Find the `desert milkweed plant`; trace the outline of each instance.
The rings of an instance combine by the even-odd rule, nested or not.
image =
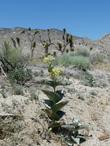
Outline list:
[[[54,63],[55,58],[53,56],[49,55],[50,56],[46,56],[43,61],[44,61],[44,63],[48,64],[48,71],[50,78],[50,80],[46,81],[46,84],[50,86],[53,90],[52,91],[48,90],[41,90],[47,95],[48,99],[45,100],[46,108],[44,110],[48,117],[50,122],[48,127],[49,132],[52,131],[59,134],[63,142],[68,146],[74,146],[76,143],[78,146],[81,145],[84,141],[85,143],[86,139],[84,135],[82,134],[80,134],[80,130],[86,128],[86,126],[82,125],[79,120],[73,120],[72,123],[68,124],[67,124],[62,123],[61,125],[61,121],[60,119],[64,116],[65,112],[61,109],[69,102],[67,101],[62,101],[62,100],[64,96],[63,90],[58,90],[57,87],[58,86],[62,85],[62,81],[58,79],[62,76],[63,72],[61,67],[59,67],[55,66]]]
[[[45,100],[46,108],[44,111],[45,111],[50,121],[49,129],[51,129],[53,131],[58,130],[60,128],[61,124],[60,125],[60,120],[63,116],[66,113],[61,110],[68,102],[69,101],[62,101],[62,100],[64,96],[64,94],[62,90],[56,90],[56,87],[60,85],[61,85],[61,80],[60,82],[59,78],[62,74],[63,72],[61,68],[59,67],[54,66],[53,63],[55,59],[53,56],[49,55],[45,57],[43,61],[44,63],[48,64],[48,71],[50,78],[50,80],[46,81],[46,84],[50,86],[53,90],[52,91],[46,90],[41,90],[47,95],[48,99]]]

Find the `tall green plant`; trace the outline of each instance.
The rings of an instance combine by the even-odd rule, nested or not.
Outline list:
[[[46,108],[44,110],[46,113],[50,121],[49,126],[49,130],[52,130],[54,132],[58,132],[58,133],[63,141],[64,142],[68,145],[66,146],[74,146],[74,144],[78,144],[79,145],[85,141],[86,139],[84,135],[82,134],[80,134],[80,130],[85,128],[86,127],[82,125],[79,120],[73,120],[72,123],[68,124],[61,124],[60,120],[63,116],[66,113],[61,109],[69,102],[67,101],[62,101],[62,100],[64,96],[64,92],[63,94],[62,90],[57,90],[57,87],[62,84],[60,80],[58,80],[58,79],[61,74],[62,73],[60,68],[54,66],[54,63],[53,63],[55,59],[51,56],[48,56],[44,58],[44,62],[48,64],[48,71],[50,75],[50,80],[46,81],[46,84],[53,88],[53,90],[52,91],[46,90],[41,90],[47,95],[48,99],[45,100]]]
[[[60,128],[61,124],[60,125],[60,120],[63,116],[66,113],[62,111],[62,108],[69,102],[67,101],[60,101],[63,99],[64,95],[65,94],[61,91],[63,90],[57,90],[56,87],[60,85],[61,85],[61,83],[58,79],[58,78],[61,74],[61,69],[57,67],[53,66],[53,63],[52,65],[54,58],[51,56],[47,56],[49,57],[45,57],[44,60],[45,63],[48,63],[48,71],[50,75],[50,80],[45,83],[49,85],[49,86],[53,88],[53,91],[45,90],[41,90],[47,95],[48,99],[45,100],[46,108],[44,111],[45,111],[50,120],[50,123],[49,128],[53,130],[53,131],[57,129],[58,130]]]

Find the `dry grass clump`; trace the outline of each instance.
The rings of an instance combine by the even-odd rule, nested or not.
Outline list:
[[[99,64],[95,64],[94,67],[96,69],[102,70],[105,71],[110,71],[110,63],[97,63]]]
[[[14,135],[14,133],[16,133],[20,132],[23,128],[24,126],[22,125],[24,125],[21,117],[17,116],[19,115],[5,114],[7,115],[0,115],[0,139],[4,139]]]
[[[105,57],[104,54],[99,53],[101,52],[96,51],[92,53],[91,52],[90,59],[91,64],[92,64],[95,65],[93,64],[103,63],[105,61]]]

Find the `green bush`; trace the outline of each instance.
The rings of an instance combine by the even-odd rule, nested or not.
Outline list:
[[[0,60],[2,64],[2,66],[5,72],[7,73],[15,69],[16,67],[21,66],[26,66],[26,65],[28,61],[29,60],[27,56],[23,56],[22,54],[22,50],[19,48],[14,48],[14,47],[10,45],[10,43],[5,41],[3,45],[2,50],[0,52]]]
[[[14,94],[17,95],[24,95],[23,90],[23,86],[17,84],[13,84],[12,88],[13,87]]]
[[[32,75],[31,70],[21,67],[17,68],[19,67],[16,67],[15,70],[10,71],[8,74],[9,80],[10,78],[11,83],[16,83],[22,85],[23,85],[28,81],[31,79],[32,79]]]
[[[76,56],[71,54],[63,54],[65,55],[56,58],[55,63],[55,64],[59,65],[70,66],[70,65],[74,67],[77,67],[79,69],[89,69],[90,68],[90,64],[89,59],[90,58],[79,55]]]
[[[21,50],[17,48],[12,47],[9,43],[10,42],[6,42],[6,40],[3,45],[3,47],[0,53],[0,60],[2,64],[4,71],[7,72],[15,68],[18,64],[19,61],[20,63],[21,59],[22,56],[21,55]]]
[[[24,85],[25,83],[26,82],[32,78],[32,75],[30,70],[26,68],[28,60],[28,58],[22,55],[22,53],[21,49],[16,47],[13,47],[9,44],[10,43],[5,41],[3,45],[2,51],[0,53],[0,60],[2,64],[1,64],[4,71],[5,71],[11,82],[11,83],[15,83],[19,84]]]
[[[72,123],[63,125],[62,126],[61,136],[65,144],[66,142],[67,146],[72,146],[76,145],[79,146],[84,142],[86,141],[86,136],[85,135],[80,133],[82,131],[80,130],[87,129],[89,128],[87,126],[82,124],[78,119],[73,119]]]
[[[88,48],[82,47],[78,49],[77,49],[75,53],[76,56],[80,56],[89,57],[90,56],[90,52]]]
[[[12,66],[15,66],[19,59],[20,61],[21,57],[21,50],[16,48],[11,47],[9,43],[5,42],[4,43],[4,48],[2,49],[4,49],[3,53],[5,54],[3,54],[6,59],[11,63],[14,65]]]
[[[84,73],[84,85],[92,87],[96,86],[95,85],[95,80],[92,74],[91,74],[87,71],[85,72]]]

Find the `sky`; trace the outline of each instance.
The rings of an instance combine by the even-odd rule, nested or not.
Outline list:
[[[7,28],[22,27],[43,29],[52,28],[62,29],[65,28],[70,33],[74,35],[91,38],[92,40],[98,39],[105,35],[105,34],[110,33],[110,0],[0,0],[0,28]]]

